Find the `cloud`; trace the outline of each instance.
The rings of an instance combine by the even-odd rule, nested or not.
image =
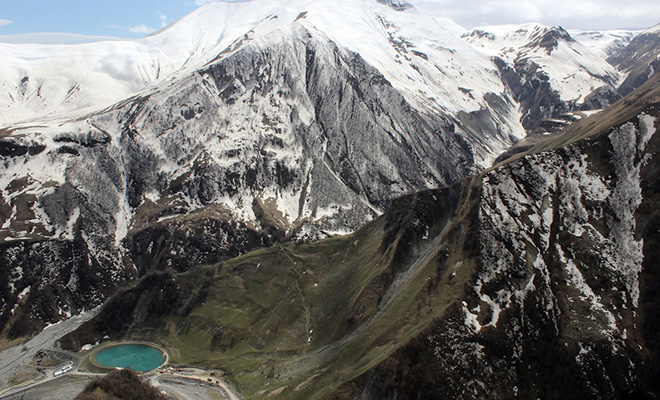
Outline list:
[[[119,38],[107,36],[90,36],[78,34],[62,33],[28,33],[24,34],[20,34],[0,35],[0,43],[25,44],[77,44],[111,40],[123,40]]]
[[[641,27],[649,27],[660,21],[660,3],[656,0],[641,0],[629,1],[623,7],[620,0],[493,0],[486,2],[479,0],[409,0],[420,8],[435,16],[447,18],[467,28],[481,25],[502,24],[517,24],[527,22],[538,22],[548,25],[561,25],[567,28],[580,29],[607,29]]]
[[[167,16],[163,13],[159,11],[156,13],[158,13],[160,21],[160,27],[163,28],[167,26]]]
[[[150,28],[143,24],[139,24],[141,25],[131,26],[133,27],[128,27],[127,30],[133,33],[148,34],[153,32],[157,29]]]
[[[11,24],[12,22],[11,20],[1,19],[0,20],[0,26],[3,26]]]
[[[126,28],[122,26],[114,23],[108,23],[104,26],[109,29],[114,29],[123,30]]]
[[[133,26],[127,27],[113,23],[106,24],[106,27],[110,29],[126,30],[132,33],[141,34],[149,34],[167,26],[167,17],[163,12],[157,11],[159,21],[159,28],[154,28],[150,27],[145,24],[140,24]]]

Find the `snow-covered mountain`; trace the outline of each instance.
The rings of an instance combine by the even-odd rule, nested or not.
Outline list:
[[[213,3],[151,36],[137,41],[105,42],[71,46],[1,46],[9,61],[2,64],[5,91],[0,146],[4,172],[0,176],[0,260],[11,268],[2,272],[8,283],[0,309],[3,324],[14,316],[16,303],[42,321],[53,320],[100,301],[116,283],[155,268],[186,269],[195,265],[213,262],[288,238],[313,238],[348,232],[379,215],[393,197],[425,188],[446,185],[484,167],[524,133],[517,105],[490,58],[443,29],[439,23],[408,4],[368,0],[332,2],[303,0]],[[39,314],[29,307],[40,302],[50,305]]]
[[[16,336],[102,301],[118,283],[156,269],[170,268],[182,271],[197,265],[212,263],[288,239],[305,240],[350,232],[382,213],[393,198],[423,189],[448,185],[484,168],[543,118],[577,107],[599,107],[608,103],[619,73],[559,28],[530,26],[522,30],[471,31],[458,39],[459,28],[449,22],[433,19],[406,2],[379,0],[259,0],[247,2],[212,2],[146,39],[56,46],[0,44],[0,237],[1,288],[0,329]]]
[[[338,393],[345,397],[390,398],[582,397],[619,398],[657,390],[659,344],[656,251],[660,224],[656,210],[660,74],[656,74],[659,44],[657,28],[639,36],[605,62],[607,34],[585,46],[561,28],[531,25],[478,28],[465,33],[452,23],[427,16],[403,0],[259,0],[248,2],[213,2],[150,37],[134,41],[110,41],[67,46],[0,46],[0,340],[23,337],[108,299],[124,281],[146,278],[117,292],[93,321],[61,342],[74,350],[103,338],[158,341],[194,349],[175,360],[222,368],[253,397],[312,398]],[[495,157],[547,118],[569,110],[604,107],[619,97],[620,81],[646,85],[598,115],[547,141],[516,149],[519,159],[485,172]],[[306,246],[299,242],[351,232],[355,234]],[[241,357],[260,367],[247,371]]]
[[[608,62],[617,67],[624,74],[625,80],[619,85],[619,91],[622,95],[626,95],[642,85],[652,76],[660,70],[660,23],[640,33],[625,47],[614,53],[608,58]]]
[[[617,70],[605,60],[600,52],[594,51],[577,41],[561,27],[549,27],[536,23],[520,25],[505,25],[474,28],[463,34],[462,38],[476,48],[493,57],[501,71],[502,77],[515,94],[523,112],[522,122],[526,128],[535,128],[545,118],[578,108],[590,109],[603,107],[617,99],[616,88],[621,76]]]
[[[484,97],[488,92],[503,96],[505,88],[488,57],[464,44],[435,20],[413,7],[368,0],[334,3],[305,0],[284,1],[276,0],[262,0],[254,2],[213,2],[152,36],[139,40],[59,46],[0,44],[0,53],[5,61],[1,67],[0,120],[5,124],[37,120],[42,121],[46,117],[60,118],[71,112],[81,115],[100,109],[145,90],[160,90],[178,77],[186,76],[244,39],[254,42],[269,43],[268,35],[295,22],[312,31],[321,32],[340,47],[357,53],[380,72],[416,108],[453,113],[478,111],[485,107]],[[518,137],[524,133],[515,119],[503,121],[505,130]]]
[[[136,40],[106,41],[74,45],[17,45],[0,43],[0,54],[4,61],[0,67],[2,93],[0,97],[0,121],[5,125],[26,121],[60,117],[72,113],[80,115],[106,107],[148,88],[152,85],[165,82],[196,70],[272,14],[280,6],[279,2],[261,1],[258,7],[249,7],[231,2],[217,3],[198,9],[187,17],[148,37]]]
[[[626,30],[606,30],[602,31],[580,30],[568,30],[569,34],[576,40],[593,51],[602,53],[603,58],[606,58],[625,47],[631,42],[634,37],[638,35],[642,31]]]

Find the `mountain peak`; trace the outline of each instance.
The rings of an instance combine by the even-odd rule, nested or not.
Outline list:
[[[659,34],[660,36],[660,24],[657,24],[642,32],[641,34]]]
[[[467,40],[471,38],[477,38],[500,42],[504,41],[515,42],[518,44],[527,43],[531,43],[535,41],[539,41],[543,42],[545,38],[563,39],[569,42],[573,40],[568,32],[560,26],[548,26],[538,23],[527,23],[518,25],[511,24],[476,27],[464,33],[462,37]]]
[[[414,7],[413,5],[403,0],[377,0],[379,3],[387,5],[398,11],[401,11]]]

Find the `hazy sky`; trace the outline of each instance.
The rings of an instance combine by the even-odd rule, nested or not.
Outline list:
[[[486,1],[478,0],[411,0],[414,4],[432,14],[448,18],[462,26],[468,28],[484,25],[507,24],[516,24],[528,22],[540,22],[546,25],[560,25],[568,29],[602,30],[607,29],[645,29],[660,23],[660,0],[490,0]]]
[[[40,32],[61,32],[87,35],[131,38],[144,36],[184,16],[207,1],[203,0],[119,0],[105,1],[74,0],[0,0],[0,36]],[[549,25],[561,25],[569,29],[588,29],[645,28],[660,23],[660,0],[442,0],[408,0],[433,15],[448,18],[467,28],[481,25],[510,23],[539,22]]]

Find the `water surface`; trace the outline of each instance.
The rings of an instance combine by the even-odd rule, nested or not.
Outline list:
[[[126,344],[109,347],[97,353],[94,357],[96,362],[101,365],[107,367],[129,368],[139,372],[151,370],[159,367],[165,360],[165,355],[158,349],[146,345],[136,344]]]

